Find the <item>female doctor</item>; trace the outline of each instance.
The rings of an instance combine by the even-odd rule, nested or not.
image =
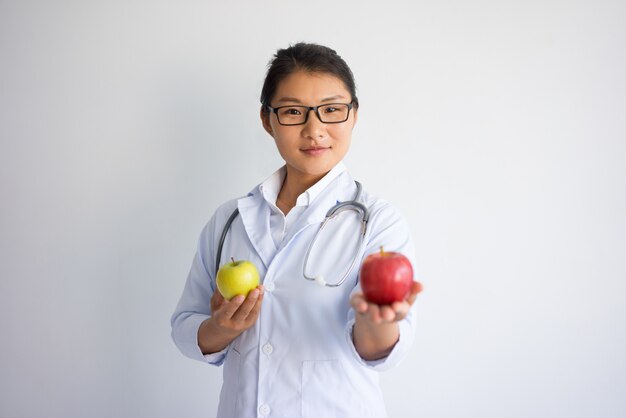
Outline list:
[[[333,50],[320,45],[300,43],[277,51],[270,64],[262,90],[260,115],[263,127],[273,139],[285,165],[243,197],[229,201],[219,207],[201,233],[196,254],[181,298],[172,317],[172,337],[183,355],[223,368],[223,381],[217,417],[386,417],[377,372],[396,366],[410,349],[415,331],[414,302],[420,286],[416,281],[406,300],[385,307],[366,302],[359,288],[358,268],[365,257],[381,248],[406,254],[414,265],[414,252],[408,226],[392,205],[363,191],[358,199],[368,208],[370,216],[363,245],[359,245],[360,217],[356,211],[344,211],[325,227],[309,253],[308,274],[322,275],[330,285],[340,282],[357,251],[358,262],[339,286],[320,285],[303,277],[305,255],[327,212],[338,203],[353,200],[358,189],[342,161],[349,148],[359,106],[352,72],[342,58]],[[221,265],[232,258],[252,261],[259,271],[262,284],[248,294],[225,300],[217,289],[215,260],[220,237],[227,221],[236,208],[240,212],[228,230],[223,246]]]

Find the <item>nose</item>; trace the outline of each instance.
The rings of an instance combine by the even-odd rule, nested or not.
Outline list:
[[[305,138],[314,139],[314,140],[326,138],[326,125],[319,118],[316,112],[312,108],[308,111],[314,113],[308,115],[307,121],[303,126],[302,133]]]

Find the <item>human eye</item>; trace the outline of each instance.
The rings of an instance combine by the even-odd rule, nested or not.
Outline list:
[[[331,104],[325,105],[322,109],[323,113],[328,114],[339,114],[344,115],[347,113],[349,106],[345,104],[337,103],[333,104]]]
[[[298,107],[284,107],[279,110],[281,116],[297,116],[302,115],[302,110]]]
[[[328,104],[320,107],[320,111],[319,113],[320,117],[323,122],[332,123],[338,123],[347,120],[348,114],[348,107],[347,105],[336,103],[338,104]]]

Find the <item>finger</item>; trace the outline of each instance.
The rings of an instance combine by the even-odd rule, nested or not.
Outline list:
[[[225,300],[223,296],[219,290],[220,289],[216,289],[213,294],[212,296],[212,300],[217,301],[217,302]]]
[[[230,300],[223,304],[220,314],[227,319],[231,319],[235,313],[244,301],[244,295],[237,295]]]
[[[396,313],[390,306],[386,305],[387,306],[381,306],[380,309],[381,320],[385,322],[393,322],[396,318]]]
[[[423,290],[423,286],[420,282],[414,281],[412,284],[409,294],[406,299],[406,300],[411,306],[417,298],[417,294],[421,292]]]
[[[215,312],[225,301],[224,297],[223,296],[219,291],[220,290],[216,290],[213,294],[210,301],[212,311]]]
[[[350,303],[354,310],[358,313],[365,313],[368,309],[368,304],[364,297],[362,293],[355,293],[351,298]]]
[[[391,306],[391,307],[395,313],[395,320],[397,321],[403,319],[407,315],[411,305],[406,301],[402,301],[400,302],[394,302]]]
[[[262,289],[261,288],[261,292],[254,306],[248,315],[245,319],[246,322],[254,323],[258,317],[262,306],[262,302],[264,297],[264,293]]]
[[[394,312],[398,313],[397,314],[401,313],[406,312],[408,311],[411,305],[406,300],[404,301],[399,301],[395,302],[391,305],[390,305]]]
[[[374,304],[369,304],[368,307],[368,316],[371,322],[375,324],[379,324],[381,321],[380,307],[378,305]]]
[[[260,289],[256,288],[249,292],[246,298],[233,315],[232,318],[235,321],[244,321],[254,307],[260,294]]]

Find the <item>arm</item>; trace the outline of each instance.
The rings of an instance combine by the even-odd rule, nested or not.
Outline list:
[[[216,225],[222,225],[223,219],[217,220],[217,212],[207,224],[200,235],[198,246],[184,289],[177,306],[171,318],[172,338],[182,353],[188,357],[215,365],[221,365],[225,358],[225,348],[244,331],[253,325],[260,312],[263,290],[261,286],[257,290],[250,293],[246,300],[241,296],[226,301],[217,289],[214,281],[215,274],[213,261],[215,257]],[[222,215],[232,213],[232,206],[221,211]]]
[[[387,306],[380,306],[366,301],[360,290],[359,283],[353,290],[350,299],[350,310],[348,316],[347,337],[353,353],[363,365],[378,371],[387,370],[396,366],[408,353],[412,345],[416,328],[416,297],[421,289],[421,284],[415,282],[406,299]],[[389,251],[399,252],[408,257],[415,270],[414,248],[410,234],[410,228],[406,221],[395,208],[386,202],[379,201],[370,206],[371,213],[363,260],[367,255],[378,251],[382,245]]]
[[[377,360],[388,356],[399,339],[400,334],[398,322],[405,318],[422,287],[419,282],[414,282],[408,296],[404,301],[382,306],[367,302],[362,293],[355,293],[351,298],[351,304],[356,313],[353,334],[353,342],[358,353],[364,360],[369,361]]]
[[[201,351],[204,355],[218,352],[224,349],[236,338],[247,329],[254,325],[259,315],[263,298],[263,287],[260,285],[249,293],[247,297],[240,295],[233,298],[229,301],[225,300],[219,291],[214,292],[211,301],[211,310],[213,315],[202,322],[198,330],[198,345]]]

